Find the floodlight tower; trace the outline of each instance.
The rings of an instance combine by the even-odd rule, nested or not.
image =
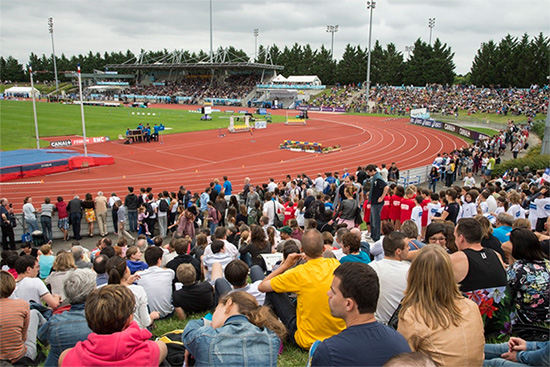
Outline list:
[[[339,24],[334,26],[332,25],[327,25],[326,33],[332,33],[331,50],[331,59],[334,59],[333,55],[334,39],[334,33],[338,31]]]
[[[436,18],[429,18],[428,23],[428,25],[430,29],[429,45],[431,46],[432,38],[432,31],[435,26],[435,24]]]
[[[53,17],[49,17],[48,20],[48,27],[50,35],[51,35],[52,51],[54,67],[54,73],[56,85],[56,96],[57,96],[59,92],[58,83],[58,78],[56,64],[56,60],[54,44],[53,29]]]
[[[259,35],[259,29],[255,28],[257,29],[254,29],[255,45],[255,55],[254,62],[256,62],[257,58],[257,39]]]
[[[366,92],[366,93],[367,105],[370,92],[370,77],[371,55],[371,44],[372,28],[372,24],[373,10],[375,7],[376,3],[374,0],[372,1],[367,1],[367,7],[370,11],[369,33],[368,46],[368,52],[367,71]]]

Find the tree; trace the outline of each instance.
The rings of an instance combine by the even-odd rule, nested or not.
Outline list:
[[[0,57],[0,80],[3,82],[8,81],[15,82],[19,82],[26,81],[25,73],[23,69],[23,65],[20,64],[16,59],[9,55],[7,59]]]
[[[471,78],[471,83],[478,86],[487,86],[494,83],[496,79],[496,71],[495,67],[497,59],[497,45],[491,40],[486,43],[482,43],[475,56],[470,70]]]

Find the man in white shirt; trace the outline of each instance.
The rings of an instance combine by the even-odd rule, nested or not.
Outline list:
[[[173,270],[160,267],[162,261],[163,251],[160,247],[154,246],[149,246],[143,255],[149,268],[139,273],[140,276],[136,282],[138,285],[143,287],[147,295],[150,312],[156,311],[160,313],[160,318],[164,318],[169,316],[175,311],[172,302],[172,284],[175,274]]]
[[[268,225],[270,226],[274,225],[275,215],[280,212],[284,212],[284,206],[277,201],[276,199],[272,201],[272,194],[269,192],[265,194],[265,202],[263,206],[263,215],[268,217],[269,219]]]
[[[368,264],[375,270],[379,278],[380,288],[380,293],[375,314],[376,319],[386,325],[402,300],[407,284],[407,277],[410,264],[406,259],[409,252],[408,239],[403,233],[395,231],[385,236],[383,240],[383,245],[385,256],[383,260],[372,262]]]
[[[386,164],[382,163],[384,164],[381,164],[380,175],[382,176],[383,180],[387,182],[388,180],[388,169],[386,168]]]
[[[272,193],[276,190],[274,189],[277,188],[277,184],[275,183],[273,178],[270,178],[270,181],[268,185],[267,184],[268,192]]]
[[[40,269],[39,263],[37,258],[31,255],[23,255],[15,262],[15,268],[18,275],[16,279],[16,287],[10,298],[15,299],[22,299],[30,303],[32,301],[41,304],[43,300],[47,305],[53,309],[57,308],[61,303],[61,297],[58,295],[52,295],[48,290],[42,280],[37,277]]]
[[[214,240],[210,246],[212,254],[206,254],[206,250],[202,258],[202,265],[204,269],[204,273],[205,281],[209,281],[213,285],[218,276],[213,276],[213,269],[216,264],[221,265],[222,272],[228,264],[233,260],[230,254],[227,253],[225,249],[225,243],[220,240]]]
[[[320,193],[321,192],[323,192],[325,183],[321,173],[319,173],[318,172],[317,177],[314,181],[315,190]]]

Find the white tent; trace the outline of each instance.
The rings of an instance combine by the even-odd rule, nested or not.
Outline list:
[[[33,89],[30,87],[20,87],[14,86],[4,91],[4,96],[9,97],[17,97],[30,98]],[[34,89],[34,93],[35,97],[39,97],[40,96],[40,92],[35,88]]]
[[[303,84],[318,85],[322,85],[321,81],[318,76],[314,75],[306,75],[302,76],[290,76],[286,79],[289,84]]]
[[[275,83],[286,83],[287,81],[287,80],[282,74],[278,74],[276,78],[274,78],[272,82]]]

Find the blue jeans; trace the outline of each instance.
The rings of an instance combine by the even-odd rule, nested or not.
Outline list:
[[[32,219],[27,220],[27,218],[25,221],[28,227],[28,232],[32,234],[33,231],[39,230],[39,227],[36,219]]]
[[[437,179],[431,179],[430,182],[428,189],[435,193],[436,191]]]
[[[371,237],[373,241],[378,241],[380,238],[380,231],[381,227],[380,223],[381,211],[383,207],[383,202],[381,203],[371,203],[370,223],[371,229]]]
[[[485,357],[484,366],[494,367],[499,366],[509,367],[522,366],[541,366],[548,365],[549,361],[549,342],[527,342],[526,352],[521,352],[521,359],[526,361],[529,364],[509,361],[499,357],[504,353],[508,352],[509,348],[508,343],[496,344],[486,344],[484,349]]]
[[[137,210],[128,210],[127,212],[128,216],[129,228],[130,232],[137,232]]]
[[[52,222],[51,217],[42,214],[41,219],[41,224],[45,243],[47,243],[53,239],[52,228]]]

